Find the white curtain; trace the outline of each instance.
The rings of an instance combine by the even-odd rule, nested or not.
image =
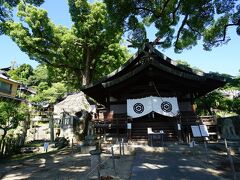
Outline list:
[[[128,99],[127,102],[127,115],[133,117],[131,118],[135,118],[143,116],[153,111],[162,115],[172,117],[177,116],[179,112],[179,109],[177,99],[176,97],[163,97],[165,98],[159,97],[155,97],[151,96],[149,97],[138,99]]]
[[[163,97],[165,98],[159,97],[151,97],[152,99],[152,107],[154,108],[151,110],[159,114],[166,116],[173,117],[178,115],[179,111],[179,109],[177,99],[176,97]]]
[[[127,102],[127,115],[132,117],[135,118],[143,116],[151,112],[152,112],[152,105],[151,98],[147,97],[146,98],[136,99],[128,99]]]

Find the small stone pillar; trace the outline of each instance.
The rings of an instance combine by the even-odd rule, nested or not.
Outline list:
[[[101,150],[97,150],[99,149],[95,150],[92,150],[88,152],[91,154],[91,167],[92,175],[94,175],[98,174],[99,167],[97,168],[98,165],[100,165],[101,161],[101,156],[100,158],[101,152]]]

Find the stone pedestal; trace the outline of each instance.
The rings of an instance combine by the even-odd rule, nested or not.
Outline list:
[[[92,171],[91,175],[97,175],[98,173],[98,169],[101,167],[97,165],[100,165],[101,161],[101,155],[100,157],[101,153],[101,150],[92,150],[88,152],[91,154],[91,171]]]

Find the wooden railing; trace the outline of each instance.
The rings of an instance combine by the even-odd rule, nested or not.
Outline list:
[[[217,125],[217,118],[214,116],[200,116],[200,119],[203,124],[208,125]]]

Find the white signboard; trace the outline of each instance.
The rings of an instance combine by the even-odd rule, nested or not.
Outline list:
[[[208,130],[206,125],[199,125],[201,133],[203,137],[208,137],[209,135]]]
[[[179,124],[177,124],[177,125],[179,132],[181,129],[181,125]]]
[[[209,135],[208,130],[206,125],[201,125],[197,126],[191,126],[192,132],[194,137],[208,137]]]
[[[194,137],[202,137],[199,127],[200,126],[191,126],[192,132]]]
[[[127,129],[132,129],[131,123],[127,123]]]

